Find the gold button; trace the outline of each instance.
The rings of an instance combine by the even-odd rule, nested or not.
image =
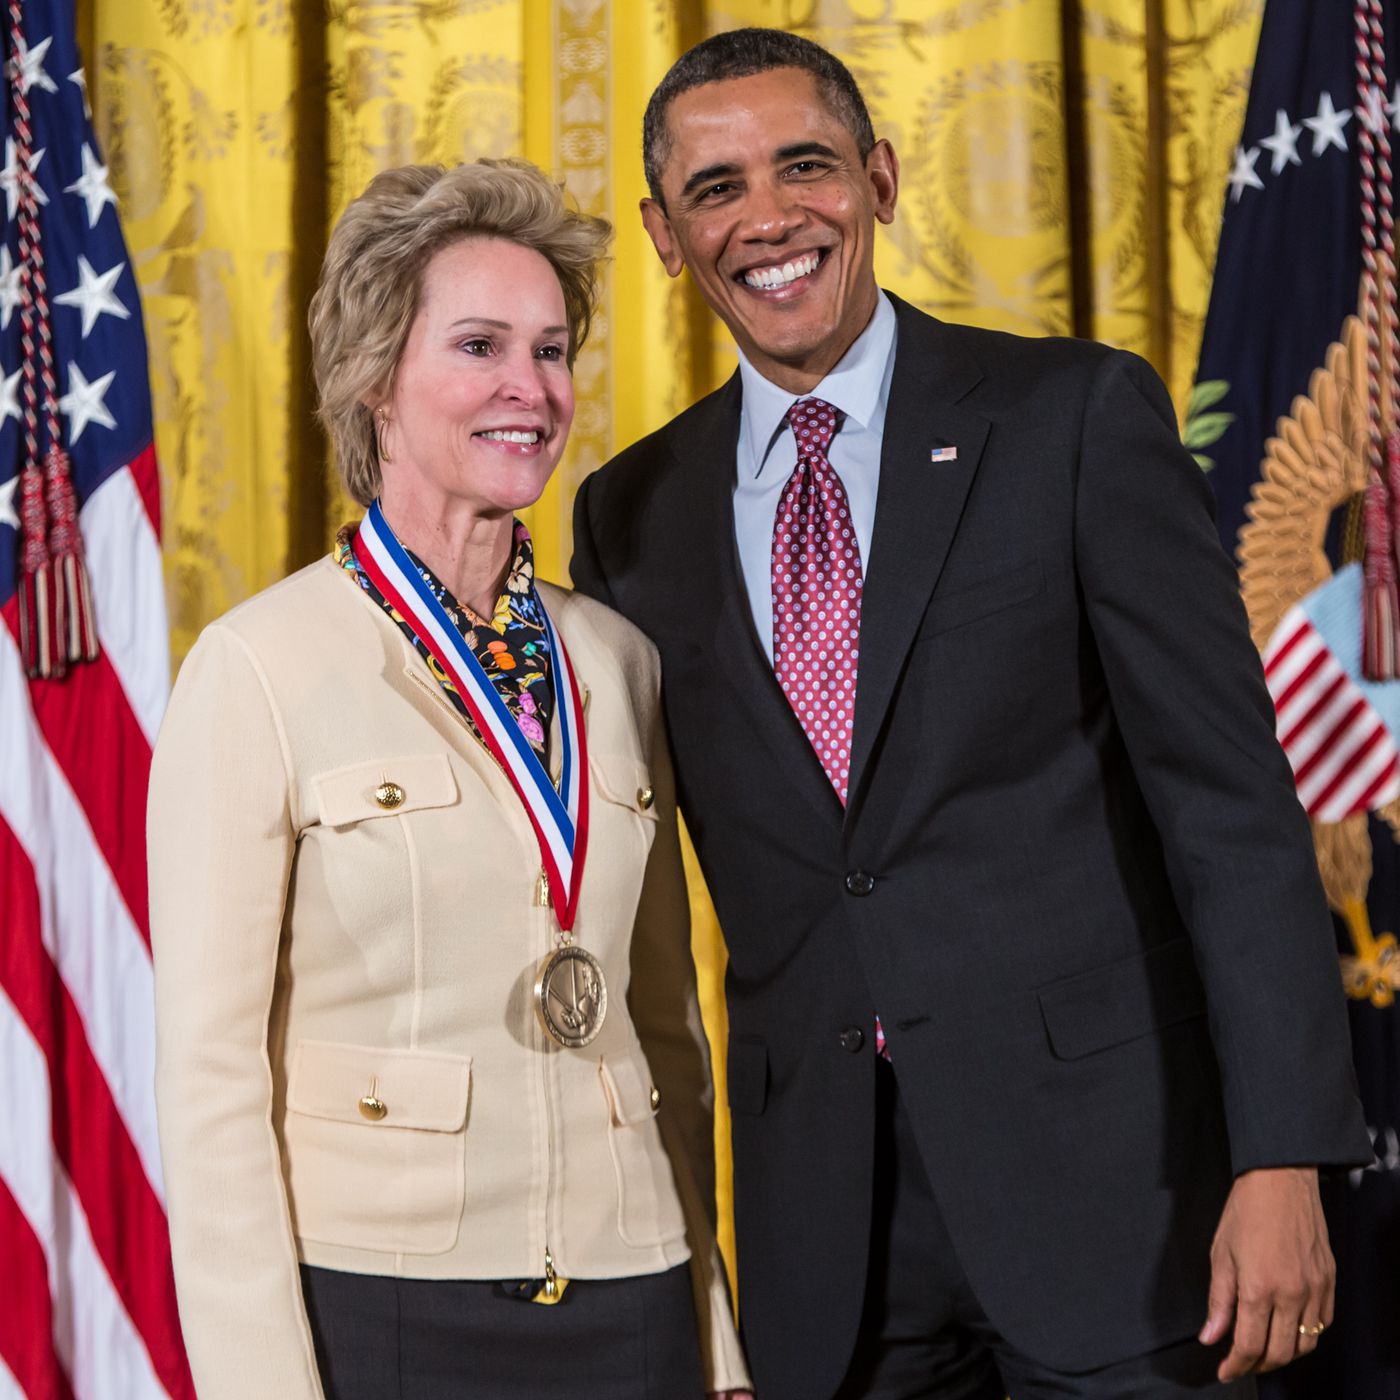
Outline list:
[[[654,791],[650,786],[638,789],[637,798],[637,802],[640,809],[644,811],[648,810],[653,806],[655,798]]]
[[[362,1116],[371,1121],[380,1121],[385,1117],[387,1110],[385,1103],[373,1094],[367,1094],[360,1099],[358,1105]]]
[[[392,781],[384,781],[375,790],[375,801],[383,808],[391,810],[401,805],[405,799],[405,793],[402,787]]]
[[[661,1093],[654,1085],[650,1091],[650,1103],[654,1112],[658,1109],[661,1101]]]

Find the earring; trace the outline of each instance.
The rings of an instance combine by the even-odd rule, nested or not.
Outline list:
[[[385,433],[389,425],[389,417],[386,409],[382,406],[374,411],[376,445],[378,456],[381,462],[387,463],[392,460],[385,446]]]

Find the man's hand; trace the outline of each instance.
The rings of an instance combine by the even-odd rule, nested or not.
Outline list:
[[[1211,1250],[1212,1273],[1207,1320],[1198,1340],[1211,1346],[1225,1338],[1234,1319],[1233,1346],[1217,1371],[1222,1383],[1255,1372],[1271,1371],[1314,1349],[1321,1329],[1332,1324],[1336,1272],[1320,1201],[1316,1168],[1276,1168],[1246,1172],[1237,1178],[1226,1202]]]

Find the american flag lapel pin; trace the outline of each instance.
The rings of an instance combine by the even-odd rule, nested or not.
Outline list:
[[[956,446],[944,446],[931,449],[931,462],[936,463],[945,463],[957,461],[958,456],[958,450]]]

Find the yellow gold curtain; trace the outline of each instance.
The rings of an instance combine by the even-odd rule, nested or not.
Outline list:
[[[747,23],[790,28],[826,44],[850,65],[904,163],[900,216],[877,247],[882,284],[940,316],[1024,333],[1093,335],[1148,355],[1184,406],[1205,313],[1225,176],[1241,121],[1263,0],[324,0],[78,0],[78,19],[96,119],[144,299],[164,500],[173,653],[178,661],[206,621],[316,556],[351,510],[335,485],[314,420],[304,315],[330,225],[375,171],[399,163],[522,153],[563,178],[580,206],[613,219],[618,235],[593,338],[576,367],[579,408],[568,458],[530,520],[542,573],[567,579],[570,503],[581,476],[720,381],[733,366],[733,347],[685,283],[666,279],[635,216],[643,189],[638,136],[647,95],[673,58],[705,34]],[[692,860],[696,949],[710,1034],[723,1046],[723,950]],[[728,1206],[727,1121],[719,1120],[722,1203]]]

